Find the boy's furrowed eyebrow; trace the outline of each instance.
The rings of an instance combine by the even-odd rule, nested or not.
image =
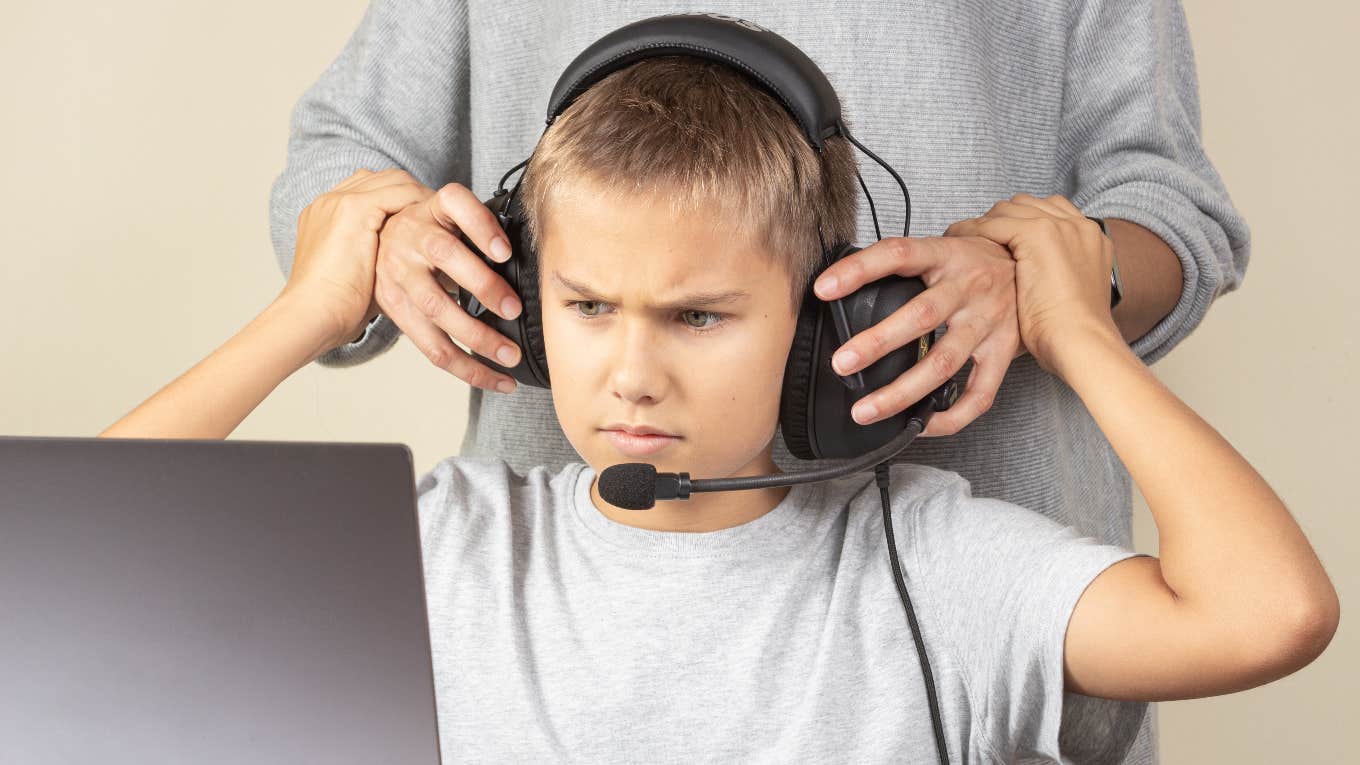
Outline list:
[[[749,292],[742,290],[721,291],[696,293],[677,300],[654,306],[659,309],[668,310],[683,308],[702,308],[730,303],[749,296]],[[555,270],[552,275],[558,284],[583,296],[592,301],[612,302],[609,298],[599,295],[586,285],[563,276]]]

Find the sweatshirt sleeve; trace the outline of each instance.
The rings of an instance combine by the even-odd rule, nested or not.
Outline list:
[[[1059,179],[1072,203],[1088,215],[1132,221],[1152,231],[1168,244],[1182,263],[1182,293],[1172,312],[1130,347],[1148,365],[1161,358],[1199,325],[1215,297],[1238,288],[1244,276],[1250,253],[1250,232],[1202,146],[1197,74],[1186,20],[1180,0],[1072,0],[1062,117],[1058,139]]]
[[[378,171],[399,166],[425,185],[436,189],[452,181],[470,183],[467,7],[463,0],[372,0],[357,28],[340,53],[299,100],[292,111],[286,167],[273,183],[270,200],[270,233],[277,260],[285,276],[292,272],[298,215],[314,199],[360,168]],[[401,332],[389,318],[380,314],[356,341],[331,350],[316,360],[323,366],[350,366],[366,361],[393,346]]]

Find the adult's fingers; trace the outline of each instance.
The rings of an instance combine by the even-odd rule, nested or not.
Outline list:
[[[406,171],[399,168],[391,168],[376,172],[367,168],[360,168],[330,189],[330,193],[342,193],[355,191],[368,190],[382,186],[405,183],[420,183]]]
[[[420,183],[406,171],[399,168],[390,168],[378,172],[362,169],[355,173],[356,181],[350,188],[356,191],[364,191],[390,185],[410,183]]]
[[[396,213],[410,205],[421,201],[426,196],[425,187],[415,182],[402,182],[365,189],[360,187],[348,193],[354,197],[363,201],[362,203],[382,211],[384,216]]]
[[[451,298],[432,273],[420,269],[411,272],[408,279],[400,285],[406,296],[407,301],[425,317],[445,332],[448,336],[487,358],[494,358],[503,365],[509,367],[519,363],[520,349],[510,340],[487,324],[471,316]]]
[[[449,232],[436,226],[430,226],[420,239],[419,253],[429,267],[447,275],[464,291],[471,293],[484,305],[505,319],[515,319],[522,309],[522,304],[511,285],[505,279]],[[424,280],[418,280],[414,271],[411,278],[401,280],[409,293],[416,287],[424,288]]]
[[[994,332],[986,338],[973,353],[974,364],[970,372],[964,391],[949,409],[934,413],[926,429],[921,435],[925,437],[954,435],[991,408],[1011,362],[1017,357],[1015,351],[1018,341]]]
[[[987,320],[982,315],[964,312],[954,317],[947,330],[924,357],[893,381],[861,398],[852,409],[852,419],[861,424],[868,424],[899,413],[920,400],[959,371],[988,332]]]
[[[1054,197],[1041,198],[1025,193],[1015,194],[1009,201],[1001,201],[998,206],[1011,208],[1011,212],[1001,211],[997,214],[1014,214],[1014,207],[1028,207],[1053,217],[1062,218],[1070,217],[1070,213],[1055,203]],[[998,209],[995,205],[993,209]]]
[[[850,374],[869,366],[890,352],[918,339],[946,322],[966,301],[965,285],[959,280],[942,280],[910,300],[884,319],[853,336],[833,354],[832,367],[839,374]]]
[[[443,187],[427,201],[430,211],[437,222],[446,229],[462,231],[475,246],[494,260],[501,262],[508,260],[512,252],[508,239],[495,216],[470,190],[458,183],[450,183]]]
[[[475,387],[507,393],[514,390],[516,383],[513,379],[490,368],[454,344],[448,335],[411,303],[403,291],[389,284],[379,288],[380,304],[384,311],[431,363]],[[462,311],[455,304],[452,309]]]
[[[375,175],[374,171],[364,168],[360,168],[352,173],[344,179],[331,188],[329,192],[344,192],[356,186],[371,176]]]
[[[1078,208],[1068,199],[1060,195],[1053,195],[1045,198],[1045,201],[1052,203],[1056,207],[1065,211],[1070,215],[1076,217],[1086,217],[1084,213]]]
[[[1000,216],[998,217],[981,217],[956,221],[949,226],[946,233],[952,236],[982,236],[1010,249],[1013,259],[1015,255],[1015,248],[1011,245],[1017,238],[1025,234],[1029,228],[1029,221],[1012,216]]]
[[[471,282],[483,293],[499,290],[503,296],[515,296],[508,284],[480,258],[476,257],[435,221],[426,204],[418,204],[392,217],[382,231],[377,270],[377,286],[380,305],[392,305],[392,319],[415,340],[433,364],[452,371],[448,361],[456,355],[453,342],[460,343],[487,358],[510,367],[519,362],[521,350],[507,338],[487,324],[470,316],[448,292],[468,288],[459,281]],[[450,261],[437,254],[446,251],[454,253]],[[504,309],[491,302],[495,312],[504,316]],[[434,265],[423,249],[436,253]],[[437,265],[446,265],[451,275]],[[519,313],[510,311],[510,319]]]
[[[890,274],[905,276],[922,275],[937,263],[945,248],[941,246],[940,238],[920,238],[892,237],[875,243],[832,264],[814,282],[814,293],[823,300],[831,300],[849,294],[860,287]]]

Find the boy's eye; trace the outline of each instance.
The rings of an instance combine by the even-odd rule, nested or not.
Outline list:
[[[687,325],[694,329],[707,329],[714,326],[720,322],[720,317],[717,313],[695,310],[682,312],[682,317],[685,321]],[[696,324],[691,322],[690,319],[696,317],[700,323]],[[704,320],[709,318],[713,319],[712,323],[705,323]]]
[[[687,310],[680,313],[681,320],[687,328],[699,333],[712,331],[724,322],[723,314],[708,311],[694,310]],[[583,318],[594,318],[603,314],[605,308],[608,304],[601,301],[583,300],[568,300],[566,306],[577,310],[579,316]]]
[[[592,309],[597,308],[603,304],[597,301],[573,301],[573,304],[579,307],[587,308],[581,312],[585,315],[590,316],[599,315]]]

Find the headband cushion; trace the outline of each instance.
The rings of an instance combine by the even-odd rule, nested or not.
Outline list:
[[[810,143],[820,152],[823,139],[839,132],[840,106],[837,94],[820,68],[797,47],[784,38],[749,21],[715,14],[674,14],[639,20],[605,35],[577,56],[558,79],[550,98],[547,119],[548,126],[586,90],[607,75],[643,59],[665,55],[688,55],[723,63],[744,73],[777,99],[794,116]]]

